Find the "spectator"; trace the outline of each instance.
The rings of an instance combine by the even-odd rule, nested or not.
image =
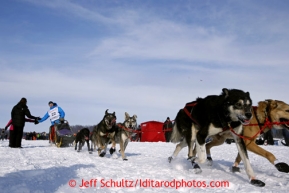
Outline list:
[[[173,126],[172,122],[168,116],[166,120],[164,123],[163,128],[164,133],[165,131],[165,136],[166,142],[170,142],[171,135],[172,131],[172,126]]]
[[[22,148],[21,145],[25,123],[25,116],[26,116],[31,119],[35,119],[33,120],[37,121],[37,119],[41,119],[34,116],[32,116],[28,108],[27,103],[27,99],[25,98],[21,98],[21,99],[13,108],[11,112],[12,123],[13,125],[14,138],[12,139],[13,143],[11,144],[11,148]],[[36,121],[35,123],[37,123]],[[14,142],[15,140],[15,144]]]

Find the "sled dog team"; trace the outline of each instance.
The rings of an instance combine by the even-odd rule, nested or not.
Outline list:
[[[273,127],[276,129],[289,129],[289,105],[281,101],[275,100],[270,100],[260,101],[257,107],[253,107],[249,92],[245,92],[241,90],[223,88],[221,95],[210,95],[204,98],[197,98],[195,101],[187,103],[184,108],[180,109],[176,116],[171,139],[172,143],[178,143],[172,155],[168,159],[171,163],[182,149],[188,145],[188,160],[190,160],[195,173],[203,172],[198,164],[207,162],[207,164],[212,165],[213,160],[211,156],[210,149],[214,146],[223,144],[226,139],[231,138],[235,140],[238,152],[235,162],[232,168],[233,172],[239,171],[238,165],[242,159],[247,174],[252,185],[263,187],[265,183],[255,178],[254,172],[249,160],[247,149],[257,154],[266,158],[281,172],[289,173],[289,166],[285,163],[279,162],[274,155],[256,144],[255,141],[259,134],[267,131]],[[89,145],[89,129],[82,129],[76,136],[76,141],[75,150],[77,150],[77,143],[79,143],[78,150],[79,152],[86,140],[89,151],[97,150],[99,156],[103,157],[106,153],[107,145],[111,142],[110,154],[114,154],[117,142],[120,146],[120,151],[123,160],[127,160],[124,152],[128,143],[130,135],[137,125],[135,114],[131,118],[128,113],[125,113],[125,122],[116,124],[116,119],[115,112],[109,114],[107,109],[103,118],[94,128],[90,137],[91,141],[91,148]],[[212,141],[206,144],[206,140],[210,137]]]
[[[77,150],[77,144],[78,146],[78,153],[86,141],[89,153],[90,152],[97,150],[99,156],[104,157],[106,153],[107,145],[111,142],[112,146],[110,149],[110,154],[116,153],[115,152],[117,142],[120,146],[120,152],[122,156],[122,159],[126,161],[127,159],[124,153],[132,133],[137,127],[137,115],[130,116],[126,111],[125,114],[125,119],[123,123],[116,123],[117,116],[116,118],[115,112],[109,114],[107,109],[103,118],[94,128],[91,135],[89,129],[85,128],[79,131],[76,136],[75,143],[75,150]],[[91,141],[91,147],[89,144],[89,138]]]

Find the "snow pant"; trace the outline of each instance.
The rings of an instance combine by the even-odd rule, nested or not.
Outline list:
[[[23,134],[24,127],[19,127],[14,125],[14,130],[15,142],[15,146],[13,147],[21,147],[21,145]]]
[[[172,131],[165,131],[165,136],[166,142],[170,142],[170,138],[171,138]]]

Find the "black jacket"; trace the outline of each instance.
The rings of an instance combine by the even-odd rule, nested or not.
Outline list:
[[[166,120],[163,125],[163,130],[168,129],[172,129],[173,125],[171,121]]]
[[[27,105],[23,103],[19,102],[18,104],[14,106],[11,112],[12,124],[17,127],[24,127],[25,125],[25,116],[32,119],[36,119],[37,118],[31,115]]]

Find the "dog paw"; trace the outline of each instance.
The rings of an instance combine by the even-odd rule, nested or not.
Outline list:
[[[202,171],[199,165],[195,163],[193,165],[193,171],[195,174],[199,174],[203,172]]]
[[[186,159],[190,161],[193,160],[191,159],[195,157],[192,156],[190,157],[189,157]]]
[[[259,180],[253,179],[250,181],[250,185],[251,184],[258,187],[264,187],[265,185],[265,183]]]
[[[288,164],[281,162],[276,164],[275,163],[275,167],[276,167],[278,171],[282,172],[289,173],[289,168]]]
[[[200,166],[196,163],[192,163],[193,169],[198,169],[199,168],[200,170]]]
[[[92,154],[92,151],[89,151],[89,154]]]
[[[170,156],[169,158],[168,156],[168,162],[171,163],[171,162],[173,159],[174,158]]]
[[[80,152],[80,150],[77,150],[77,152]]]
[[[199,165],[193,161],[192,160],[193,172],[196,174],[202,173],[202,171]]]
[[[104,151],[99,154],[100,157],[104,157],[106,155],[106,151],[105,153]]]
[[[213,165],[213,161],[211,157],[207,157],[207,162],[206,162],[208,166],[212,166]]]
[[[109,152],[110,152],[111,155],[116,151],[115,148],[110,148]]]
[[[126,158],[124,158],[123,161],[128,161],[128,159]]]
[[[232,171],[233,173],[238,172],[240,172],[240,168],[236,166],[232,166]]]

